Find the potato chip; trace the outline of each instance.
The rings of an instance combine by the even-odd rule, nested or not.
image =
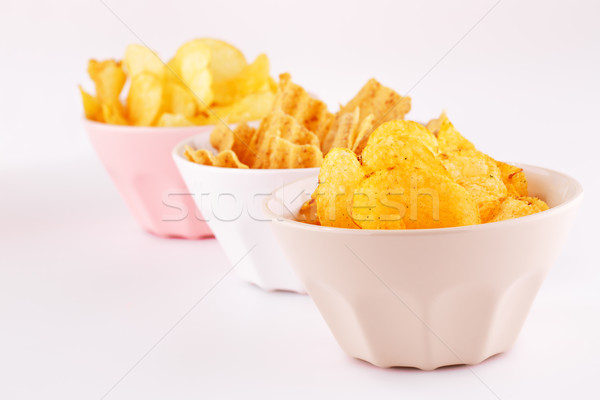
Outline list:
[[[444,112],[442,114],[438,120],[431,121],[427,124],[433,128],[431,129],[436,129],[436,135],[439,147],[439,151],[442,153],[446,153],[466,149],[475,149],[475,146],[471,142],[466,139],[457,131]]]
[[[175,114],[180,114],[189,119],[195,116],[198,108],[196,100],[193,93],[186,87],[174,81],[170,80],[164,83],[163,96],[163,103],[165,111]]]
[[[230,105],[238,100],[247,96],[252,93],[270,91],[269,59],[265,54],[260,54],[253,63],[246,66],[237,74],[226,80],[218,81],[213,81],[214,101],[216,105]]]
[[[367,173],[383,169],[398,167],[408,170],[416,168],[429,171],[444,176],[450,176],[444,166],[422,142],[414,137],[403,135],[396,136],[395,134],[383,135],[373,133],[361,156],[363,166]]]
[[[317,206],[316,199],[312,198],[304,203],[299,211],[296,219],[299,221],[314,225],[320,225],[319,219],[317,213]]]
[[[136,44],[132,44],[127,47],[123,61],[126,70],[129,76],[134,77],[143,73],[150,73],[162,80],[165,75],[165,66],[159,56],[150,49],[142,45]]]
[[[84,111],[86,118],[90,120],[102,122],[103,120],[102,109],[100,104],[96,97],[84,91],[80,85],[79,88],[82,97],[82,101],[84,106]]]
[[[275,95],[269,91],[264,92],[251,93],[233,103],[233,104],[226,106],[216,106],[212,107],[211,112],[213,119],[213,124],[217,124],[219,121],[223,121],[231,123],[242,121],[248,121],[257,120],[268,114],[272,107]]]
[[[526,177],[524,172],[522,168],[517,167],[501,162],[497,161],[497,165],[501,172],[501,176],[504,183],[508,191],[508,195],[513,196],[520,197],[524,197],[528,196],[528,185]]]
[[[178,81],[189,89],[194,96],[197,105],[200,110],[204,110],[208,108],[212,102],[214,95],[211,88],[212,82],[212,75],[208,68],[211,58],[211,54],[210,47],[200,41],[195,40],[185,44],[178,49],[173,60],[168,63],[171,73],[169,79]]]
[[[497,222],[521,217],[534,214],[548,209],[548,206],[541,200],[538,199],[509,197],[504,200],[497,209],[496,212],[488,222]]]
[[[183,115],[179,114],[163,113],[159,118],[156,125],[162,127],[177,127],[194,126],[193,122],[188,119]]]
[[[374,172],[367,176],[358,186],[354,193],[351,214],[355,222],[363,229],[418,229],[452,227],[477,224],[481,222],[477,206],[472,197],[465,189],[451,180],[447,177],[419,169],[407,170],[398,167]]]
[[[210,49],[211,57],[208,67],[211,73],[213,79],[213,83],[224,81],[233,78],[241,72],[247,64],[245,57],[237,48],[223,41],[210,38],[205,38],[201,39],[196,39],[195,42],[206,46]]]
[[[508,194],[507,189],[502,180],[501,172],[494,159],[475,149],[465,149],[442,154],[438,157],[448,171],[453,180],[466,189],[473,197],[479,206],[481,218],[483,222],[488,221],[501,200],[505,198]]]
[[[121,66],[121,63],[114,60],[107,60],[99,62],[93,59],[88,62],[88,74],[95,83],[97,100],[102,104],[108,104],[114,106],[120,113],[123,109],[119,99],[120,94],[126,80],[126,76]]]
[[[143,73],[136,76],[132,79],[130,90],[127,98],[128,116],[132,124],[138,126],[151,126],[158,117],[160,111],[162,106],[163,94],[163,89],[162,82],[155,75],[147,73]]]
[[[324,137],[329,131],[334,118],[333,114],[329,112],[325,103],[312,97],[301,87],[293,83],[289,74],[282,74],[280,77],[279,90],[276,95],[273,107],[275,109],[280,109],[285,113],[291,116],[307,129],[317,135],[320,143],[322,143]]]
[[[382,85],[374,79],[370,79],[363,87],[354,98],[339,110],[332,125],[331,129],[321,140],[321,146],[324,153],[327,153],[332,147],[337,130],[340,123],[340,119],[344,114],[351,113],[358,107],[360,111],[359,120],[359,124],[372,113],[375,126],[387,121],[400,120],[410,111],[411,105],[411,101],[410,97],[402,97],[393,90]]]
[[[110,103],[102,104],[102,117],[103,121],[109,124],[120,125],[127,125],[128,123],[127,119],[121,114],[121,112],[115,104]]]
[[[224,150],[215,156],[209,149],[194,149],[186,145],[184,154],[189,161],[199,164],[210,166],[229,168],[236,168],[247,169],[248,166],[240,162],[234,152],[230,150]]]
[[[214,166],[216,162],[215,158],[213,154],[210,150],[204,149],[194,149],[187,145],[186,145],[184,154],[189,161],[199,164],[211,166]]]
[[[358,228],[350,215],[350,210],[352,203],[352,197],[355,189],[364,177],[364,174],[360,164],[355,154],[351,150],[340,148],[334,148],[328,153],[323,162],[319,175],[319,185],[315,192],[314,197],[316,201],[318,218],[321,225],[343,228]]]
[[[408,136],[413,137],[425,145],[433,154],[437,154],[438,150],[438,145],[437,140],[434,135],[430,132],[422,125],[413,121],[398,120],[394,121],[390,121],[382,124],[372,133],[368,139],[368,144],[374,144],[390,136]]]

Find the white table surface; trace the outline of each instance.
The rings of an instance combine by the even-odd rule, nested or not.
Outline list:
[[[1,171],[0,290],[0,399],[100,399],[118,382],[106,399],[333,398],[488,399],[599,399],[600,351],[598,344],[600,306],[597,275],[573,276],[585,259],[576,256],[581,228],[579,221],[560,260],[553,269],[534,304],[520,338],[512,350],[473,367],[451,367],[429,372],[403,368],[380,369],[348,357],[341,351],[309,297],[287,293],[268,293],[239,280],[235,274],[227,275],[220,284],[214,286],[230,267],[217,241],[162,240],[140,230],[93,154],[37,167],[15,167]]]

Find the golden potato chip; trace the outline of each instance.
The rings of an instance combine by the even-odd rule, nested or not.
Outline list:
[[[448,118],[445,110],[444,109],[439,117],[431,120],[426,124],[426,128],[433,134],[437,136],[442,124],[444,121],[448,120]]]
[[[494,159],[475,149],[465,149],[456,151],[440,154],[439,159],[446,168],[453,180],[466,189],[473,197],[479,206],[481,218],[484,222],[488,221],[501,200],[508,195],[508,191],[502,180],[501,172]]]
[[[433,129],[437,129],[437,134],[436,134],[439,146],[439,151],[442,153],[446,153],[459,150],[468,149],[475,149],[475,146],[471,142],[466,139],[457,131],[444,112],[443,112],[438,121],[434,122],[430,121],[428,124]],[[438,124],[440,128],[437,128]]]
[[[162,107],[163,93],[162,81],[152,74],[147,73],[143,73],[132,78],[131,85],[127,99],[128,115],[132,124],[138,126],[151,126],[157,118]]]
[[[234,123],[248,121],[259,120],[269,113],[272,107],[275,95],[271,91],[251,93],[233,103],[227,106],[214,106],[211,110],[215,126],[220,120],[228,123]]]
[[[164,109],[168,112],[182,115],[189,119],[195,116],[197,111],[197,102],[192,92],[186,87],[172,80],[168,80],[164,83],[163,92],[163,99]]]
[[[194,126],[193,122],[189,120],[183,115],[179,114],[163,113],[159,118],[156,125],[160,127],[177,127]]]
[[[165,75],[165,66],[159,56],[150,49],[142,45],[136,44],[132,44],[127,47],[123,61],[126,70],[131,77],[134,77],[143,73],[150,73],[162,80]]]
[[[303,204],[297,215],[297,220],[303,222],[310,224],[316,225],[320,225],[319,219],[317,213],[317,206],[316,199],[311,198]]]
[[[508,195],[513,196],[520,197],[524,197],[528,196],[528,185],[526,177],[524,172],[522,168],[517,167],[501,162],[497,161],[497,165],[501,172],[501,176],[504,183],[508,191]]]
[[[437,140],[434,135],[430,132],[422,125],[413,121],[400,120],[396,120],[383,123],[372,133],[368,139],[368,145],[377,143],[377,142],[385,139],[390,136],[408,136],[413,137],[425,145],[433,154],[437,154],[438,150],[438,145]]]
[[[545,211],[549,209],[549,206],[542,200],[538,198],[526,196],[520,197],[520,199],[536,207],[541,211]]]
[[[120,94],[126,80],[126,76],[121,66],[121,63],[114,60],[107,60],[99,62],[93,59],[88,62],[88,74],[95,83],[97,100],[102,104],[108,104],[117,108],[120,113],[123,109],[119,99]]]
[[[213,82],[214,101],[216,105],[229,105],[240,99],[245,97],[252,93],[270,90],[269,60],[265,54],[260,54],[252,64],[247,65],[236,75],[226,80],[218,81]]]
[[[342,148],[333,148],[324,159],[319,174],[319,185],[313,195],[316,201],[318,218],[321,225],[342,228],[358,228],[350,215],[350,210],[352,203],[352,197],[355,189],[364,177],[364,173],[356,156],[352,151]]]
[[[212,75],[208,68],[211,58],[211,52],[209,47],[204,43],[194,40],[185,44],[178,49],[173,59],[167,64],[170,69],[169,79],[178,81],[189,89],[194,96],[198,109],[203,110],[207,109],[213,101],[212,82]]]
[[[334,117],[328,110],[325,103],[312,97],[301,87],[293,83],[289,74],[280,75],[279,91],[277,92],[273,106],[274,109],[280,109],[285,113],[291,116],[307,129],[317,135],[320,144],[329,130],[333,121]]]
[[[396,167],[400,167],[406,170],[411,170],[415,168],[430,171],[433,173],[445,176],[449,176],[446,169],[423,142],[411,136],[391,134],[381,134],[377,133],[372,134],[367,145],[364,149],[361,156],[363,166],[367,173],[382,169]],[[385,128],[380,132],[385,132]]]
[[[210,38],[204,38],[202,39],[196,39],[195,42],[206,46],[210,49],[211,57],[208,67],[213,77],[213,83],[227,80],[233,78],[241,72],[247,64],[245,57],[237,48],[223,41]]]
[[[497,209],[495,214],[490,218],[489,222],[497,222],[521,217],[534,214],[548,209],[548,206],[542,201],[538,199],[509,197],[504,199]]]
[[[361,123],[368,115],[372,114],[375,126],[387,121],[400,120],[410,111],[411,105],[411,101],[410,97],[402,97],[393,90],[382,85],[374,79],[370,79],[361,89],[356,96],[340,109],[335,118],[330,131],[320,139],[323,152],[326,153],[332,148],[335,132],[337,132],[340,119],[344,114],[351,113],[357,108],[360,110],[359,123]]]
[[[109,103],[103,103],[102,106],[102,118],[105,123],[117,125],[127,125],[128,123],[127,119],[122,115],[120,110],[115,104]]]
[[[80,91],[84,108],[84,112],[87,119],[102,122],[103,120],[102,109],[100,104],[96,97],[84,91],[82,87],[78,86]]]
[[[445,176],[418,169],[406,170],[399,168],[392,168],[374,172],[367,176],[358,186],[354,193],[351,214],[355,222],[363,229],[418,229],[452,227],[477,224],[481,222],[477,206],[472,197],[465,189]]]

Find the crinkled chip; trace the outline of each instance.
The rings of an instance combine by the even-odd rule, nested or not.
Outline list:
[[[224,150],[218,154],[215,158],[215,166],[219,167],[230,168],[235,168],[248,169],[248,166],[241,162],[240,162],[238,158],[234,152],[230,150]]]
[[[271,154],[274,150],[274,139],[278,137],[292,144],[299,145],[313,146],[304,149],[315,154],[313,147],[319,147],[319,142],[317,136],[299,123],[295,118],[278,109],[276,109],[262,120],[260,125],[250,144],[250,146],[256,155],[256,158],[252,168],[274,168],[266,165],[271,161]],[[279,142],[279,146],[284,145]]]
[[[410,111],[411,105],[411,101],[410,97],[402,97],[393,90],[382,85],[374,79],[370,79],[361,89],[353,99],[348,102],[345,106],[341,107],[335,118],[330,131],[322,139],[322,150],[326,154],[332,147],[341,117],[345,114],[353,112],[357,107],[360,111],[359,124],[372,113],[375,126],[386,121],[401,120]]]
[[[210,141],[212,146],[219,151],[232,150],[237,156],[241,162],[247,165],[253,165],[256,155],[255,150],[249,147],[256,132],[256,128],[250,127],[246,123],[242,123],[233,128],[225,124],[218,124],[211,133]]]
[[[362,154],[363,149],[365,148],[368,142],[369,137],[375,127],[375,116],[372,114],[370,114],[364,118],[358,127],[356,131],[355,137],[352,144],[352,150],[358,155]]]
[[[340,148],[335,148],[330,151],[324,159],[319,174],[319,184],[313,196],[316,201],[318,218],[321,225],[342,228],[358,228],[350,215],[350,210],[352,203],[352,197],[355,189],[363,178],[364,174],[356,155],[351,150]]]
[[[293,117],[308,130],[316,134],[321,144],[323,139],[329,130],[334,118],[333,114],[329,112],[325,103],[312,97],[301,87],[293,83],[289,74],[282,74],[280,77],[279,90],[276,95],[273,107],[275,109],[280,109],[285,113]]]
[[[199,164],[210,166],[229,168],[236,168],[247,169],[248,166],[240,162],[234,152],[230,150],[224,150],[215,156],[210,150],[204,149],[194,149],[186,145],[184,154],[189,161]]]
[[[269,159],[267,167],[271,169],[298,168],[307,168],[320,167],[322,163],[323,157],[321,150],[318,146],[311,144],[295,144],[286,139],[277,136],[272,138],[268,154]]]
[[[134,125],[139,126],[151,126],[157,119],[162,106],[163,94],[163,88],[161,80],[154,75],[149,73],[143,73],[132,78],[131,85],[127,99],[128,114],[130,122]]]
[[[355,222],[363,229],[414,229],[439,228],[471,225],[480,223],[478,208],[471,195],[462,187],[451,180],[447,177],[418,169],[406,170],[399,168],[392,168],[374,172],[367,176],[359,185],[354,193],[351,215]]]

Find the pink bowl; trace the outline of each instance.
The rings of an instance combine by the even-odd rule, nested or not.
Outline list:
[[[134,216],[146,231],[161,237],[194,239],[212,237],[212,233],[195,206],[193,199],[186,187],[171,157],[171,150],[178,143],[191,136],[199,134],[210,135],[213,126],[177,127],[137,127],[113,125],[95,122],[84,119],[84,126],[99,157]]]

